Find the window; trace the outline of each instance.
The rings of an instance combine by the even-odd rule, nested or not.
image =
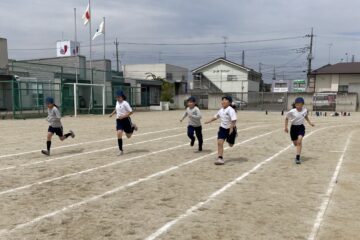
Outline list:
[[[237,76],[235,75],[227,75],[227,81],[237,81]]]
[[[173,80],[173,74],[171,73],[166,73],[166,80]]]
[[[348,85],[339,85],[338,90],[340,92],[348,92]]]
[[[278,88],[287,88],[287,83],[275,83],[275,87]]]

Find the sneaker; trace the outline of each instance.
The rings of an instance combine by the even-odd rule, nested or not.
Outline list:
[[[195,139],[192,139],[190,143],[190,146],[193,147],[195,142]]]
[[[50,154],[50,151],[45,150],[41,150],[41,153],[47,156],[51,155]]]
[[[225,162],[222,158],[218,158],[215,162],[214,164],[217,165],[224,165],[225,163]]]
[[[118,156],[122,156],[124,153],[123,149],[122,151],[118,151],[120,152],[116,155]]]
[[[71,130],[68,132],[72,135],[70,135],[73,139],[75,136],[75,135],[73,131]]]
[[[299,159],[295,159],[295,163],[297,164],[301,164],[301,160]]]
[[[199,145],[199,146],[198,150],[201,151],[202,151],[202,145]]]

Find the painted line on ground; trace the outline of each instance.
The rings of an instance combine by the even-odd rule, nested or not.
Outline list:
[[[148,176],[118,187],[101,194],[88,198],[84,200],[64,207],[60,209],[44,215],[35,218],[27,222],[20,224],[16,225],[13,229],[4,229],[0,230],[0,236],[5,234],[9,234],[15,231],[39,222],[43,220],[72,209],[89,203],[100,199],[106,196],[114,194],[120,191],[138,184],[144,182],[151,180],[154,178],[164,175],[170,172],[193,163],[200,160],[216,154],[218,152],[214,151],[214,152],[207,154],[175,166],[166,169],[153,174],[149,175]],[[268,135],[279,130],[275,130],[259,135],[255,136],[236,144],[238,146],[257,139]],[[230,149],[227,146],[224,150]]]
[[[52,158],[44,160],[37,161],[23,164],[11,166],[3,168],[0,168],[0,171],[2,171],[14,169],[20,167],[26,167],[54,161],[59,160],[76,157],[79,156],[91,154],[105,151],[118,148],[118,146],[114,146],[106,148],[100,149],[79,153],[63,156],[61,157]],[[158,138],[154,139],[137,142],[128,144],[123,145],[125,146],[129,146],[141,144],[156,141],[162,140],[164,139],[186,135],[186,133],[179,133],[181,134],[172,135]],[[206,128],[208,129],[203,129],[203,131],[207,131],[217,129],[215,128]]]
[[[315,220],[313,227],[309,236],[307,239],[310,240],[314,240],[316,239],[321,226],[322,222],[324,219],[325,213],[328,208],[334,189],[337,183],[337,179],[343,163],[346,152],[350,143],[353,132],[351,132],[348,137],[346,141],[345,145],[334,172],[332,177],[329,183],[326,193],[323,198],[322,202]]]
[[[104,142],[112,140],[116,140],[116,137],[112,137],[114,138],[108,138],[100,140],[84,142],[73,144],[56,147],[51,148],[53,149],[59,149],[72,147],[89,144],[96,143]],[[38,153],[42,150],[40,149],[38,150],[33,150],[25,152],[10,154],[4,155],[0,155],[0,159],[3,158],[18,156],[34,153]],[[137,136],[142,136],[151,134],[164,132],[181,129],[186,129],[183,127],[176,127],[178,128],[174,128],[162,130],[158,131],[135,134],[134,137]]]
[[[180,148],[186,146],[188,146],[188,143],[184,143],[186,144],[183,144],[168,148],[141,155],[121,160],[116,161],[103,165],[91,168],[73,173],[63,175],[58,177],[52,178],[46,180],[40,181],[22,186],[5,190],[0,192],[0,196],[3,195],[16,192],[22,190],[30,188],[34,186],[37,186],[56,181],[71,177],[80,175],[98,170],[109,167],[113,166],[137,159],[142,158],[161,153]],[[253,129],[254,128],[261,128],[258,126],[254,126],[256,127],[251,127],[239,130],[238,132],[241,132]],[[216,136],[212,137],[203,140],[206,141],[211,140],[216,138]],[[211,131],[211,128],[207,129]],[[182,135],[184,134],[178,134],[180,135],[178,136]]]
[[[211,194],[205,201],[200,202],[186,210],[185,212],[174,219],[168,222],[146,238],[145,240],[153,240],[169,231],[171,227],[181,220],[182,220],[194,214],[199,208],[208,203],[212,201],[221,194],[233,186],[241,181],[249,175],[257,170],[264,165],[268,163],[280,155],[285,152],[294,145],[290,144],[270,157],[259,163],[254,167],[248,171],[240,175],[239,177],[228,183],[220,189]],[[325,127],[313,131],[308,134],[304,139],[309,137],[313,134],[321,130],[326,129],[331,127]]]

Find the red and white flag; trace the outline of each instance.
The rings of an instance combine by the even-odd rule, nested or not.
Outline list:
[[[84,25],[87,25],[89,22],[91,17],[90,16],[90,6],[88,3],[86,10],[83,15],[82,18],[84,22]]]

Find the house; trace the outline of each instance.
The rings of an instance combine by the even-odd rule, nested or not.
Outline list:
[[[193,80],[193,87],[191,91],[192,95],[196,96],[200,99],[204,99],[204,106],[207,106],[206,99],[207,94],[215,93],[222,94],[224,93],[233,95],[234,98],[247,102],[252,96],[248,93],[255,92],[259,92],[260,88],[260,84],[262,81],[262,74],[257,72],[252,69],[224,58],[219,58],[192,70]]]
[[[158,105],[160,100],[161,87],[162,83],[159,79],[164,79],[174,84],[175,90],[174,95],[178,95],[185,94],[188,88],[188,69],[178,66],[162,63],[157,64],[127,64],[123,66],[124,81],[132,86],[141,88],[142,96],[142,100],[143,102],[145,97],[150,103],[150,105]]]
[[[310,90],[317,92],[347,92],[356,93],[360,94],[360,62],[351,62],[347,63],[339,63],[331,65],[331,64],[326,65],[313,71],[312,72],[310,78]]]
[[[344,111],[355,111],[358,105],[358,97],[360,94],[360,62],[349,62],[345,63],[338,63],[333,65],[329,64],[319,68],[311,72],[309,83],[308,92],[315,92],[314,97],[314,104],[317,105],[321,104],[324,105],[324,101],[326,101],[326,105],[336,105],[336,109],[338,110],[340,109]],[[333,106],[332,109],[335,109]]]

